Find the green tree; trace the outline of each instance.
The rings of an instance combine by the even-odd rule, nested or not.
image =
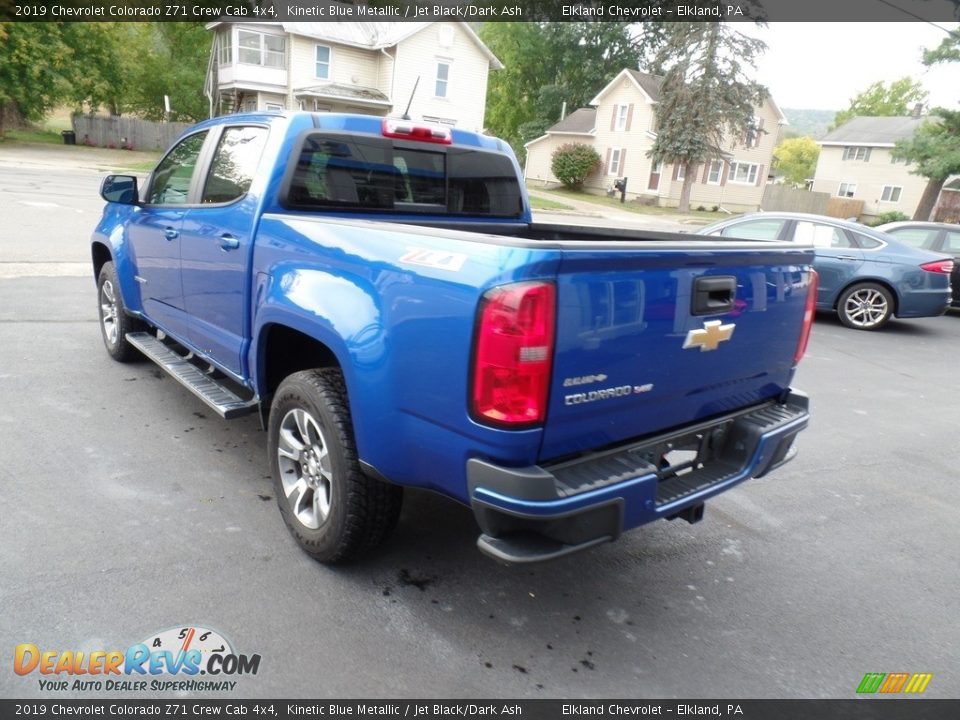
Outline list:
[[[951,175],[960,173],[960,111],[952,111],[942,108],[936,108],[931,113],[932,119],[924,122],[911,138],[897,141],[892,154],[895,159],[904,159],[915,166],[910,172],[927,178],[927,184],[912,219],[924,221],[929,219],[945,182]]]
[[[637,68],[646,51],[655,46],[660,32],[656,24],[644,23],[642,28],[619,23],[589,22],[518,22],[514,23],[485,23],[480,32],[483,41],[504,64],[504,69],[491,73],[488,83],[486,123],[490,132],[508,141],[519,152],[525,143],[559,120],[564,101],[569,112],[586,105],[615,74],[626,68]]]
[[[820,147],[812,138],[804,136],[783,140],[774,150],[773,168],[783,174],[786,183],[796,187],[804,187],[807,180],[814,176],[820,151]]]
[[[39,121],[63,99],[68,83],[70,49],[63,40],[60,23],[9,23],[0,23],[0,135],[6,129],[17,126],[24,122]]]
[[[960,62],[960,31],[955,30],[950,33],[948,37],[943,39],[941,43],[937,48],[925,50],[922,57],[922,61],[924,65],[929,66],[945,62]]]
[[[137,28],[136,41],[140,60],[131,68],[135,80],[129,98],[130,110],[145,119],[162,120],[165,116],[164,96],[169,96],[171,108],[169,120],[194,122],[209,116],[209,103],[203,92],[205,77],[210,54],[211,36],[202,23],[186,22],[144,23]]]
[[[654,69],[664,76],[656,109],[657,136],[648,155],[656,162],[680,163],[685,173],[678,210],[682,213],[689,212],[691,191],[696,166],[718,157],[722,146],[731,138],[746,137],[753,129],[755,108],[769,96],[766,88],[749,78],[749,73],[766,46],[762,41],[747,36],[722,22],[665,23],[666,43],[656,60]]]
[[[853,118],[859,116],[901,116],[909,114],[916,103],[923,103],[928,95],[919,82],[909,77],[904,77],[890,82],[889,88],[881,81],[874,83],[851,100],[848,108],[837,113],[830,130],[838,128]]]

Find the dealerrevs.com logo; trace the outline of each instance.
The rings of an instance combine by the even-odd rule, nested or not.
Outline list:
[[[238,682],[232,677],[258,674],[261,660],[260,654],[237,654],[227,639],[217,631],[197,626],[172,628],[153,634],[141,642],[132,644],[125,650],[95,650],[91,651],[44,649],[32,643],[17,644],[14,654],[14,672],[21,676],[37,676],[40,690],[47,691],[234,691]]]

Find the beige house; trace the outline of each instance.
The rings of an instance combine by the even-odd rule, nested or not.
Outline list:
[[[603,159],[602,167],[586,179],[585,188],[593,192],[610,192],[617,178],[628,177],[627,198],[644,200],[662,206],[678,206],[683,179],[679,163],[667,166],[653,164],[647,155],[656,137],[655,109],[662,78],[626,68],[594,97],[589,108],[578,109],[549,129],[546,134],[526,144],[525,178],[529,181],[553,184],[558,182],[551,172],[551,157],[554,150],[567,143],[582,143],[592,145]],[[719,157],[708,164],[697,167],[691,193],[691,207],[722,207],[734,212],[750,211],[759,209],[770,168],[774,148],[787,121],[773,100],[768,98],[755,112],[755,133],[724,143]]]
[[[411,117],[474,130],[483,129],[488,72],[504,67],[466,22],[215,23],[206,26],[215,34],[207,73],[206,92],[211,102],[211,115],[252,110],[299,110],[360,113],[384,116],[403,114],[412,97]]]
[[[917,115],[904,117],[856,117],[825,136],[819,143],[821,150],[811,189],[838,197],[863,201],[862,218],[866,220],[896,210],[912,218],[928,180],[910,172],[911,166],[903,161],[894,161],[891,155],[896,140],[910,138],[927,118]]]

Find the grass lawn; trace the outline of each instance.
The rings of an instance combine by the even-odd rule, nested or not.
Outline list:
[[[533,210],[571,210],[574,208],[567,204],[531,195],[530,198],[530,204]]]
[[[661,216],[678,214],[676,208],[652,206],[629,200],[621,205],[619,195],[612,197],[597,195],[565,188],[560,188],[547,190],[540,187],[533,187],[532,190],[542,195],[547,195],[559,202],[565,199],[605,206],[645,215]],[[687,215],[710,221],[719,220],[731,217],[731,214],[718,211],[692,209]]]
[[[63,140],[60,131],[41,129],[30,128],[26,129],[9,130],[0,137],[0,142],[18,142],[33,143],[56,144],[62,144]]]

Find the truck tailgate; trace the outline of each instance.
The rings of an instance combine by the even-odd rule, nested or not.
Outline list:
[[[557,279],[556,347],[547,418],[540,455],[542,463],[653,434],[756,404],[780,395],[792,380],[809,279],[810,249],[767,243],[739,243],[720,246],[713,237],[707,242],[692,240],[662,245],[585,244],[565,248]]]

